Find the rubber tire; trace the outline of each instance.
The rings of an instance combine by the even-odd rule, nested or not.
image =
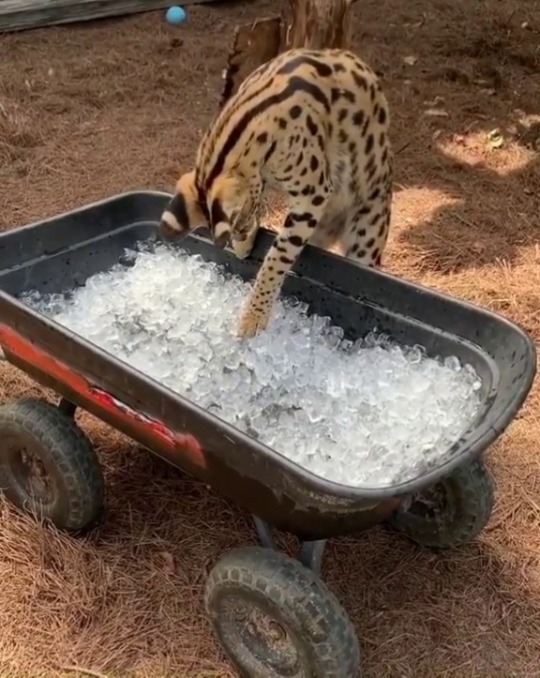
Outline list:
[[[104,498],[104,481],[97,455],[87,438],[71,417],[63,413],[55,406],[43,400],[28,397],[0,406],[0,489],[9,501],[21,509],[34,515],[39,519],[49,520],[59,528],[68,531],[77,531],[92,525],[102,513]],[[52,500],[48,501],[32,495],[17,476],[15,456],[19,440],[21,448],[29,448],[43,466],[50,480]]]
[[[492,483],[485,467],[479,459],[466,466],[458,468],[449,476],[422,495],[425,497],[434,492],[443,493],[445,500],[445,507],[436,507],[430,516],[421,516],[414,512],[415,505],[420,506],[422,494],[415,499],[407,512],[395,512],[388,522],[393,528],[417,544],[427,547],[439,549],[456,547],[474,540],[483,530],[491,517],[494,501],[494,495]]]
[[[222,558],[212,570],[205,586],[205,608],[223,648],[241,676],[248,678],[277,678],[283,676],[290,678],[354,678],[359,675],[360,663],[359,643],[353,626],[341,605],[320,579],[298,561],[272,549],[256,546],[235,549]],[[296,651],[296,660],[287,667],[272,666],[271,650],[265,637],[259,644],[258,653],[253,642],[254,634],[246,638],[249,633],[247,623],[241,619],[238,610],[243,604],[248,611],[260,610],[270,616],[285,633],[285,638],[291,640],[290,647]],[[288,654],[282,653],[277,661]]]

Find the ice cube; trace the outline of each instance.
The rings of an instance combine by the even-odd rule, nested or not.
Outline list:
[[[322,477],[346,485],[381,488],[411,478],[442,461],[456,439],[477,414],[482,383],[474,368],[451,355],[440,361],[427,356],[424,346],[401,347],[389,336],[374,330],[353,343],[326,317],[307,315],[307,305],[296,301],[277,299],[269,329],[249,341],[237,341],[233,330],[252,285],[223,271],[216,265],[168,245],[150,241],[122,254],[119,264],[88,279],[85,286],[60,294],[26,293],[22,301],[59,322],[250,435]]]

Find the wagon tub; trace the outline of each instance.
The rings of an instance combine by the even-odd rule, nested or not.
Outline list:
[[[215,488],[253,515],[262,545],[239,548],[226,555],[209,574],[205,592],[206,609],[225,650],[243,676],[302,676],[348,678],[359,670],[359,647],[355,632],[342,607],[318,576],[326,538],[354,533],[384,522],[425,547],[446,548],[471,540],[483,529],[491,514],[494,492],[480,455],[504,431],[522,405],[532,385],[536,367],[535,345],[523,330],[498,315],[308,246],[287,277],[282,293],[308,303],[311,312],[329,316],[353,340],[376,328],[403,345],[423,344],[429,356],[455,356],[475,367],[482,381],[480,410],[443,462],[410,481],[382,489],[348,487],[320,478],[21,302],[17,297],[33,289],[48,293],[62,292],[84,284],[90,275],[108,270],[122,258],[125,249],[156,236],[159,217],[170,196],[159,192],[127,193],[0,235],[0,344],[8,361],[60,395],[57,406],[40,399],[25,397],[0,407],[0,484],[9,501],[75,533],[92,525],[100,515],[104,499],[103,477],[93,447],[73,419],[77,408],[83,408],[124,433],[164,459]],[[230,250],[217,249],[205,234],[192,234],[179,244],[183,249],[217,263],[246,279],[252,279],[272,241],[271,233],[261,230],[251,257],[239,261]],[[290,531],[301,540],[297,559],[290,558],[276,549],[271,529]]]

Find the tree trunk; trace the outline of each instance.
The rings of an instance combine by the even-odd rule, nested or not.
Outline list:
[[[286,34],[284,48],[287,49],[304,47],[311,49],[340,48],[348,48],[351,40],[351,7],[353,0],[290,0],[290,17]]]
[[[290,0],[289,12],[282,16],[277,16],[261,19],[251,24],[240,25],[236,28],[228,55],[226,68],[223,74],[224,83],[221,94],[220,107],[236,92],[245,78],[258,67],[286,49],[304,47],[312,49],[335,48],[348,48],[350,44],[351,18],[351,7],[355,0]]]
[[[262,64],[272,59],[280,52],[282,39],[281,34],[281,16],[275,16],[258,20],[252,23],[237,26],[234,32],[232,43],[228,53],[227,64],[223,74],[223,85],[220,102],[220,108],[233,95],[246,77]]]

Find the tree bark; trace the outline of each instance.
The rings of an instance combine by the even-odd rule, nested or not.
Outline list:
[[[348,48],[351,40],[351,8],[355,0],[289,0],[289,11],[282,16],[269,17],[236,28],[228,55],[226,68],[223,74],[224,81],[220,101],[220,108],[236,92],[245,78],[258,67],[287,49],[304,47],[312,49],[337,48]]]

